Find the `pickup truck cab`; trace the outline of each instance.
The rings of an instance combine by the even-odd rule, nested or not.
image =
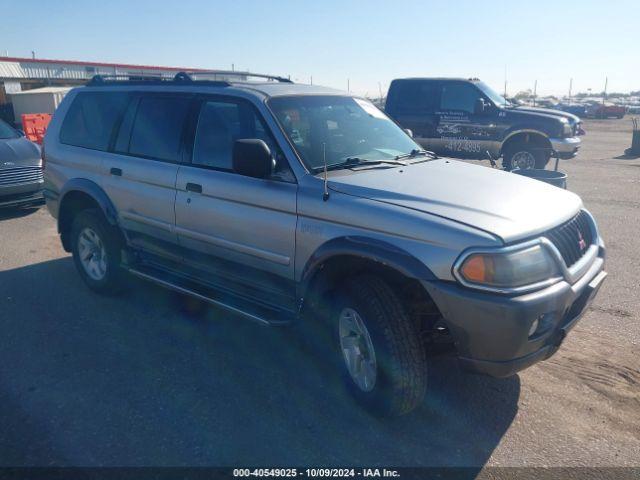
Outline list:
[[[337,365],[349,390],[364,405],[383,414],[403,414],[420,405],[426,389],[428,356],[439,350],[455,355],[466,370],[504,377],[551,356],[581,316],[604,280],[604,244],[594,221],[576,194],[518,175],[437,156],[424,150],[369,100],[320,86],[298,85],[281,78],[258,81],[205,81],[182,74],[171,80],[126,81],[97,78],[87,86],[71,90],[57,110],[45,136],[45,194],[48,208],[57,221],[63,247],[72,254],[78,273],[91,290],[112,293],[121,289],[127,273],[229,310],[237,320],[245,318],[270,326],[297,325],[316,345],[327,345],[327,364]]]
[[[460,158],[482,159],[503,157],[503,167],[508,170],[514,169],[545,168],[552,154],[565,159],[575,157],[580,147],[581,121],[577,116],[561,111],[530,107],[521,107],[511,103],[478,79],[444,78],[409,78],[393,80],[388,91],[385,109],[386,113],[405,129],[409,129],[418,143],[426,149],[442,155]]]

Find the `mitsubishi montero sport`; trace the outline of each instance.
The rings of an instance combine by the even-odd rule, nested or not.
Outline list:
[[[425,393],[429,354],[444,350],[456,355],[464,369],[496,376],[508,376],[552,355],[587,307],[604,280],[605,248],[594,220],[577,195],[543,183],[506,172],[439,157],[423,148],[368,100],[328,88],[294,84],[282,78],[265,76],[254,82],[196,79],[184,72],[172,80],[126,80],[97,77],[88,85],[69,92],[55,114],[45,138],[45,195],[49,211],[56,218],[63,247],[72,254],[82,280],[96,292],[113,292],[122,287],[125,272],[195,297],[263,324],[280,325],[306,321],[326,330],[349,389],[367,407],[385,415],[403,414],[418,406]]]

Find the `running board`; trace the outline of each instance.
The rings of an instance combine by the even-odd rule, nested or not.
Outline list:
[[[199,299],[230,312],[268,326],[285,325],[291,323],[295,318],[293,314],[287,311],[274,309],[254,304],[243,299],[230,297],[224,300],[215,297],[221,296],[215,290],[199,285],[176,276],[162,270],[144,265],[137,265],[133,267],[127,267],[128,272],[137,277],[154,283],[165,288]]]

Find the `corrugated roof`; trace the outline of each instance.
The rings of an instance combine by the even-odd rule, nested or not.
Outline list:
[[[27,78],[24,71],[19,63],[15,62],[5,62],[3,58],[0,62],[0,78]]]
[[[44,88],[39,88],[21,91],[21,92],[12,93],[11,95],[17,95],[36,94],[57,93],[61,93],[59,92],[66,93],[74,87],[42,87]]]
[[[194,72],[199,71],[203,72],[212,70],[187,67],[173,67],[150,65],[124,64],[101,62],[70,60],[44,59],[38,59],[18,57],[0,57],[0,64],[5,62],[24,63],[49,64],[70,64],[82,66],[104,67],[111,68],[139,69],[150,70],[186,71],[190,71]]]

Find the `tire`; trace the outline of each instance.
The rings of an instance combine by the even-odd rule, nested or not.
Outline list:
[[[331,314],[331,325],[337,358],[347,389],[366,409],[377,415],[384,416],[396,416],[408,413],[417,407],[422,401],[426,392],[427,376],[427,363],[426,352],[415,325],[410,319],[398,296],[381,278],[365,275],[347,281],[338,291]],[[341,325],[345,312],[356,312],[365,328],[374,352],[375,364],[375,379],[363,388],[362,381],[359,385],[350,372],[347,360],[347,354],[343,353],[343,339],[347,340]],[[366,370],[365,364],[371,365],[363,361],[360,368]]]
[[[118,231],[107,223],[100,211],[95,209],[82,210],[74,219],[71,232],[72,252],[75,265],[81,277],[87,286],[95,292],[112,294],[119,292],[122,288],[124,273],[120,265],[122,242]],[[87,246],[92,244],[98,247],[94,253],[87,253]],[[85,259],[91,254],[89,262],[94,266],[87,267],[87,262],[82,260],[83,255]],[[105,274],[99,275],[103,267]]]
[[[550,158],[550,154],[546,149],[526,144],[526,143],[519,142],[509,146],[504,150],[503,165],[504,169],[510,171],[516,168],[529,168],[544,169],[548,163]],[[529,155],[531,159],[529,164],[532,166],[525,167],[514,165],[514,158],[520,160],[520,162],[525,161],[526,163],[526,155]],[[524,155],[525,159],[522,158]]]

